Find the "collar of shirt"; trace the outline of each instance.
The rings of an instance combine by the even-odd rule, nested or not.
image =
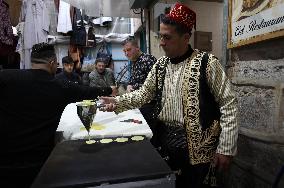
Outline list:
[[[189,58],[192,54],[194,50],[191,48],[191,47],[190,45],[187,51],[184,55],[178,57],[172,58],[170,58],[171,63],[173,64],[177,64],[184,61],[185,59]]]

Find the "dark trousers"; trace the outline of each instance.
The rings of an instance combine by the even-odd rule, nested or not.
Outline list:
[[[165,125],[162,121],[157,120],[155,125],[156,131],[156,137],[155,137],[158,150],[160,154],[165,160],[170,167],[176,174],[176,188],[202,188],[217,187],[218,182],[216,177],[217,175],[213,166],[209,163],[205,163],[194,165],[190,164],[189,154],[187,140],[186,132],[183,127],[179,127],[169,126]]]
[[[197,165],[192,165],[189,163],[188,152],[183,149],[178,149],[174,152],[168,152],[167,154],[166,161],[167,163],[170,167],[176,174],[176,188],[207,188],[211,187],[211,178],[213,177],[209,177],[209,181],[208,184],[205,184],[205,179],[207,175],[211,176],[210,172],[209,171],[210,167],[210,163],[199,164]]]
[[[280,183],[281,177],[284,177],[284,165],[283,165],[278,173],[274,182],[272,188],[276,188],[280,186],[277,185]]]
[[[33,182],[40,170],[43,164],[27,164],[23,165],[18,165],[4,166],[0,166],[0,187],[7,188],[30,188]]]
[[[6,155],[0,155],[0,187],[7,188],[30,188],[30,187],[37,176],[48,157],[53,147],[42,147],[34,151],[23,152],[15,153],[6,153]]]

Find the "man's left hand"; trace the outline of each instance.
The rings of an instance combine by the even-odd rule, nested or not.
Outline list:
[[[214,161],[215,167],[219,170],[223,171],[227,171],[229,168],[231,162],[233,158],[233,156],[225,155],[217,153],[215,155]]]
[[[118,94],[118,88],[115,86],[109,86],[112,88],[112,92],[111,96],[117,96]]]

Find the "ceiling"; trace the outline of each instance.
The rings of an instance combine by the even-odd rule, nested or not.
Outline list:
[[[140,15],[135,13],[130,9],[130,5],[129,0],[62,0],[68,3],[77,8],[86,10],[85,11],[88,16],[101,17],[125,17],[136,18],[140,17]]]
[[[80,9],[85,9],[86,13],[90,16],[99,17],[103,16],[114,17],[126,17],[139,18],[140,16],[139,14],[135,14],[130,8],[130,5],[129,0],[62,0]],[[17,26],[19,19],[21,10],[22,0],[2,0],[9,4],[9,12],[11,21],[13,26]],[[48,1],[52,1],[54,0],[50,0]]]
[[[223,0],[193,0],[196,1],[201,1],[214,2],[219,2],[223,3],[225,1]]]
[[[150,4],[155,2],[158,0],[128,0],[130,5],[130,7],[131,9],[144,8],[148,7]]]

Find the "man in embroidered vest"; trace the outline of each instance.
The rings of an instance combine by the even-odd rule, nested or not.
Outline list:
[[[191,48],[189,41],[192,29],[196,24],[196,14],[185,5],[177,3],[170,12],[162,18],[160,26],[160,45],[165,52],[166,56],[160,58],[150,72],[145,82],[141,88],[135,92],[112,98],[102,97],[106,105],[103,110],[110,111],[114,110],[117,113],[133,108],[137,108],[155,97],[157,99],[156,112],[158,121],[156,134],[161,148],[159,152],[164,157],[171,168],[177,172],[176,177],[176,188],[186,187],[195,188],[217,186],[215,172],[226,172],[233,157],[236,153],[237,147],[238,128],[237,121],[237,100],[231,88],[230,82],[225,73],[223,68],[216,57],[210,54]]]

